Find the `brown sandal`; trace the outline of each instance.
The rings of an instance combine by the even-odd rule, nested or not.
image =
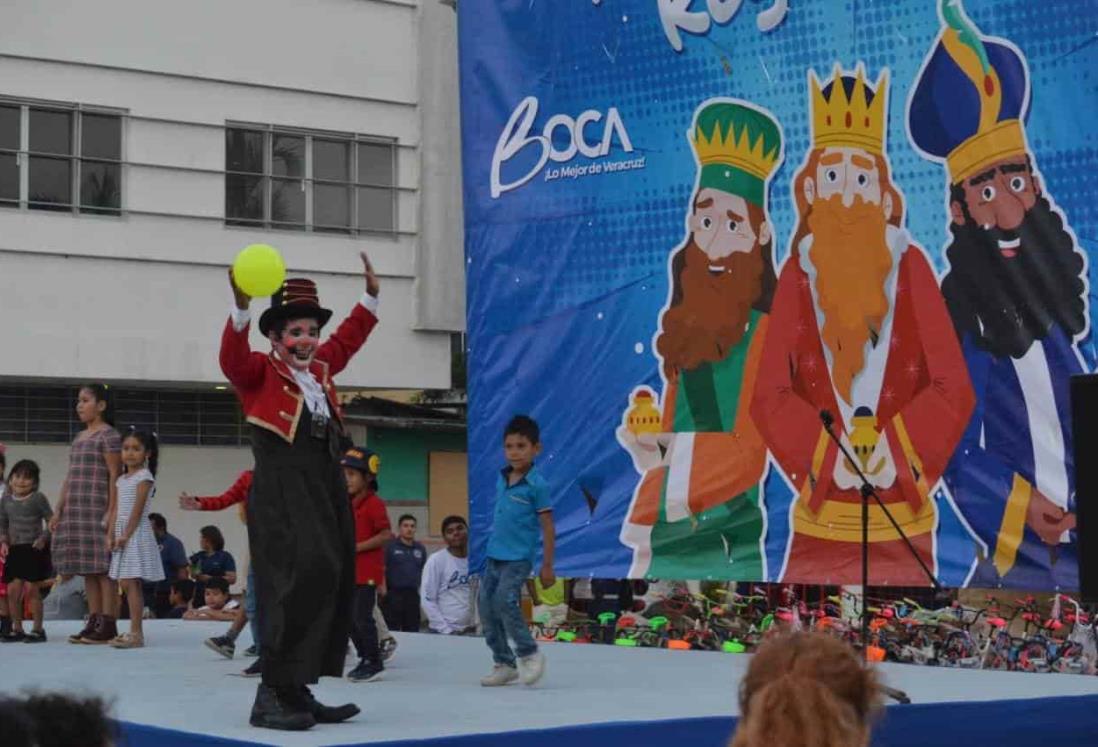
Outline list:
[[[140,648],[144,647],[144,640],[142,634],[127,633],[117,637],[110,642],[110,646],[117,649],[127,649]]]

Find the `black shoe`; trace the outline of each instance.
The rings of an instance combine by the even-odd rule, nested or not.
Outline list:
[[[27,635],[21,630],[13,629],[1,638],[0,636],[0,642],[6,643],[23,642]]]
[[[217,636],[204,640],[204,645],[228,659],[232,659],[235,652],[235,643],[226,636]]]
[[[371,662],[363,660],[347,674],[347,678],[355,682],[366,682],[375,681],[380,679],[385,667],[379,662]]]
[[[47,637],[44,630],[33,630],[28,634],[26,635],[23,642],[26,643],[43,643],[47,642]]]
[[[243,653],[244,657],[258,657],[259,654],[258,647],[254,644],[245,649]]]
[[[307,686],[300,686],[299,691],[300,701],[306,709],[318,723],[330,724],[343,722],[359,714],[361,709],[356,705],[350,703],[339,706],[326,706],[317,701]]]
[[[398,644],[395,638],[390,637],[380,641],[380,649],[382,661],[387,662],[391,659],[397,648]]]
[[[6,615],[1,617],[0,618],[0,639],[9,634],[12,628],[12,619]]]
[[[241,676],[248,677],[258,677],[262,674],[261,659],[257,659],[249,665],[246,669],[242,671]]]
[[[279,730],[300,731],[310,729],[316,724],[316,720],[312,714],[296,705],[293,698],[288,697],[289,691],[280,688],[280,692],[264,684],[260,684],[257,689],[256,698],[251,713],[249,721],[252,726]]]

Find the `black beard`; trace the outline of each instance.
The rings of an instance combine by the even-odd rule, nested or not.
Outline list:
[[[1022,357],[1036,341],[1044,339],[1055,324],[1070,338],[1086,329],[1087,313],[1083,274],[1084,262],[1059,214],[1053,210],[1047,198],[1041,195],[1013,236],[994,229],[986,231],[972,219],[963,203],[965,225],[950,224],[953,240],[945,252],[951,268],[942,281],[942,291],[959,337],[969,333],[979,346],[998,356]],[[1007,258],[1001,253],[998,240],[1016,238],[1019,242],[1015,257]]]

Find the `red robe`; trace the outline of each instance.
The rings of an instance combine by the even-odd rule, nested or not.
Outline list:
[[[850,428],[842,420],[820,333],[809,278],[800,263],[800,252],[795,250],[784,265],[778,283],[751,411],[755,424],[796,492],[792,514],[792,535],[783,581],[841,584],[861,583],[861,499],[858,489],[840,489],[832,480],[839,449],[823,429],[819,413],[826,409],[836,416],[835,433]],[[936,507],[931,495],[965,429],[975,401],[962,353],[933,271],[920,249],[911,245],[900,256],[892,305],[893,318],[887,359],[875,412],[881,439],[886,439],[898,475],[890,487],[876,490],[932,572],[934,567],[934,532],[937,522]],[[870,584],[929,585],[927,579],[879,507],[870,502]]]

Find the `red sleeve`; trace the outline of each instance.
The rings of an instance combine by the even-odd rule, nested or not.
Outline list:
[[[391,526],[385,506],[381,498],[376,496],[375,499],[368,502],[367,507],[368,515],[373,526],[375,535],[386,530],[391,530]]]
[[[251,351],[248,339],[250,324],[239,331],[235,330],[231,317],[226,323],[222,337],[219,359],[221,368],[227,379],[236,387],[242,389],[251,389],[259,385],[262,380],[266,358],[263,354]]]
[[[378,321],[376,316],[360,303],[356,303],[350,315],[343,321],[332,335],[317,349],[316,358],[328,364],[330,376],[334,376],[344,369],[362,346]]]
[[[238,503],[246,502],[251,489],[253,477],[253,471],[249,470],[242,473],[228,490],[218,496],[197,497],[200,505],[200,510],[207,511],[222,510]]]
[[[916,326],[928,375],[927,385],[915,395],[885,427],[894,450],[899,447],[919,468],[930,487],[941,477],[964,432],[976,402],[964,357],[950,317],[931,268],[920,251],[912,246],[909,250],[909,279]]]

